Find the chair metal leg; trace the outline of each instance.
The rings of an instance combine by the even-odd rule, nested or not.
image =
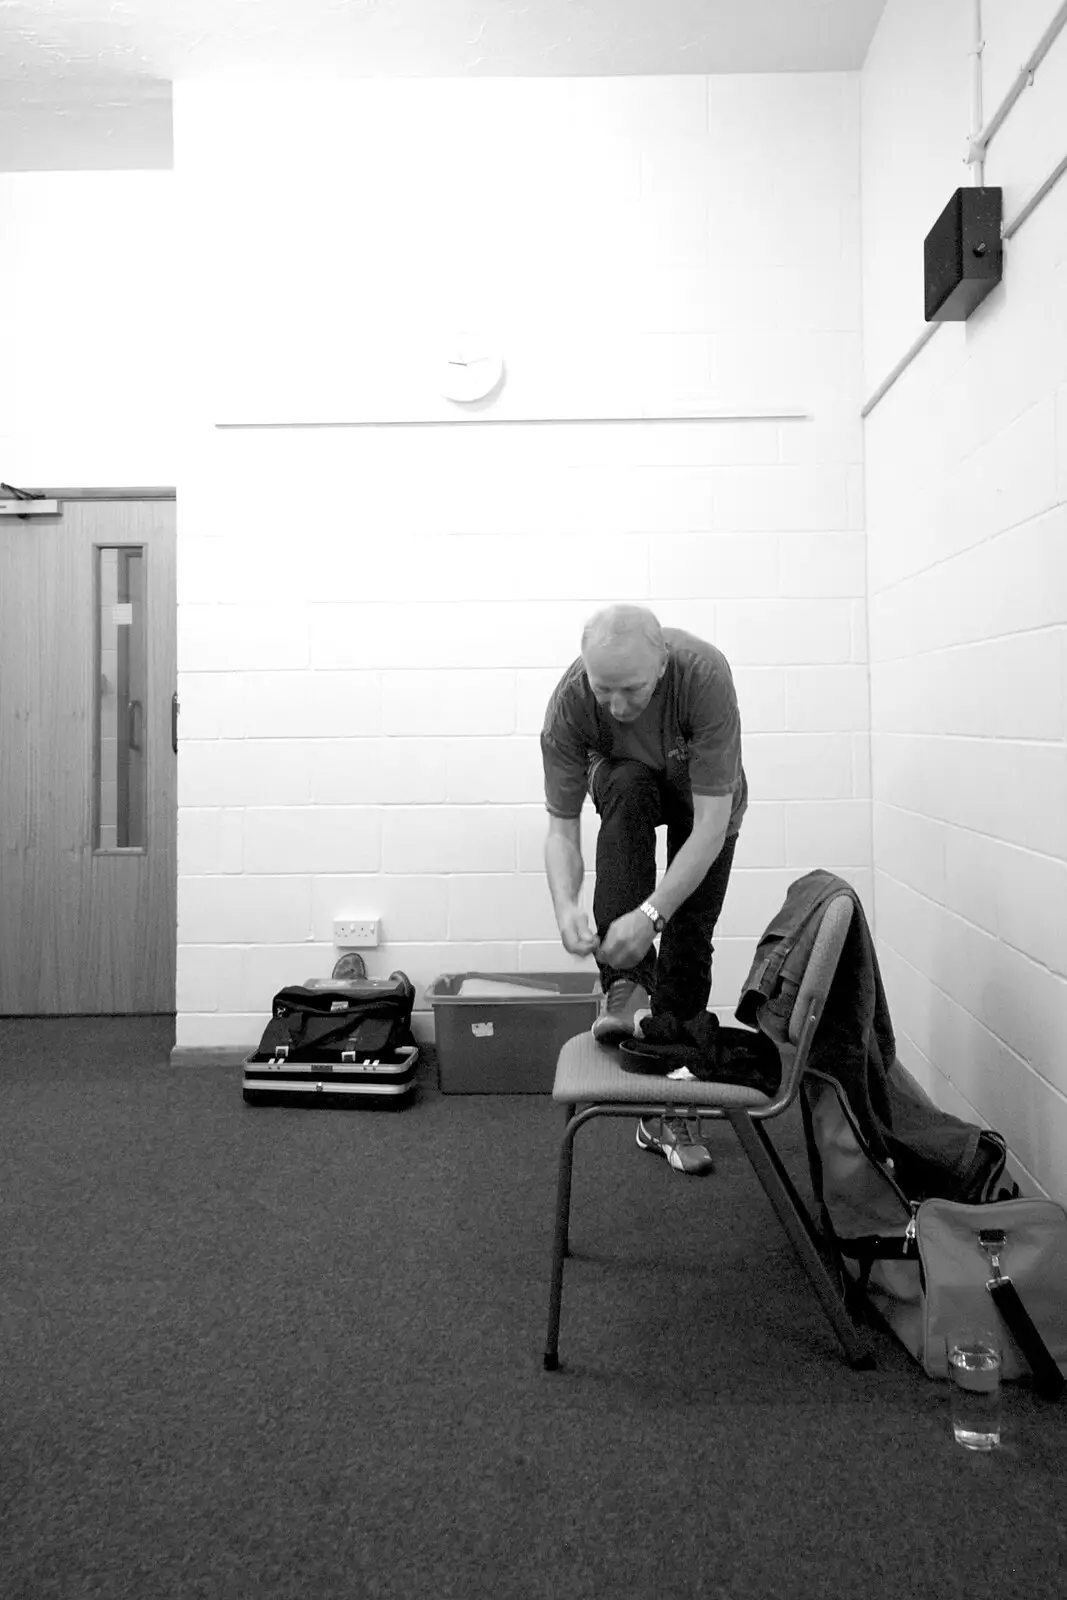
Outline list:
[[[726,1114],[798,1257],[843,1348],[850,1365],[856,1368],[870,1368],[875,1364],[865,1341],[853,1323],[817,1247],[817,1235],[810,1217],[764,1128],[741,1109],[730,1108]]]
[[[573,1157],[573,1139],[580,1122],[575,1119],[576,1105],[568,1104],[564,1107],[565,1125],[560,1152],[557,1186],[557,1197],[551,1277],[548,1330],[543,1361],[546,1372],[558,1370],[558,1340],[561,1312],[562,1286],[564,1259],[569,1253],[569,1219]]]

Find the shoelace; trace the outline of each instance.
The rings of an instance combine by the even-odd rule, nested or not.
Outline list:
[[[673,1134],[675,1144],[702,1145],[703,1141],[701,1133],[699,1117],[683,1116],[667,1117],[661,1115],[657,1118],[660,1140],[664,1141],[665,1131],[669,1128]]]

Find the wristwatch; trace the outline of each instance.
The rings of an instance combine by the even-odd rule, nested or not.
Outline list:
[[[638,908],[651,920],[655,933],[658,934],[662,932],[666,924],[666,919],[658,910],[649,899]]]

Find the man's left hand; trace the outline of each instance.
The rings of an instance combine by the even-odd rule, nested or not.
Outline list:
[[[600,961],[617,969],[632,967],[644,957],[653,944],[655,933],[651,920],[642,910],[637,909],[616,919],[611,923],[602,940],[597,954]]]

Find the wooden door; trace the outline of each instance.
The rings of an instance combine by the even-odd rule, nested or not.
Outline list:
[[[0,1015],[169,1013],[175,1010],[176,874],[176,760],[172,743],[172,699],[176,679],[175,508],[171,501],[61,501],[58,516],[0,517]]]

